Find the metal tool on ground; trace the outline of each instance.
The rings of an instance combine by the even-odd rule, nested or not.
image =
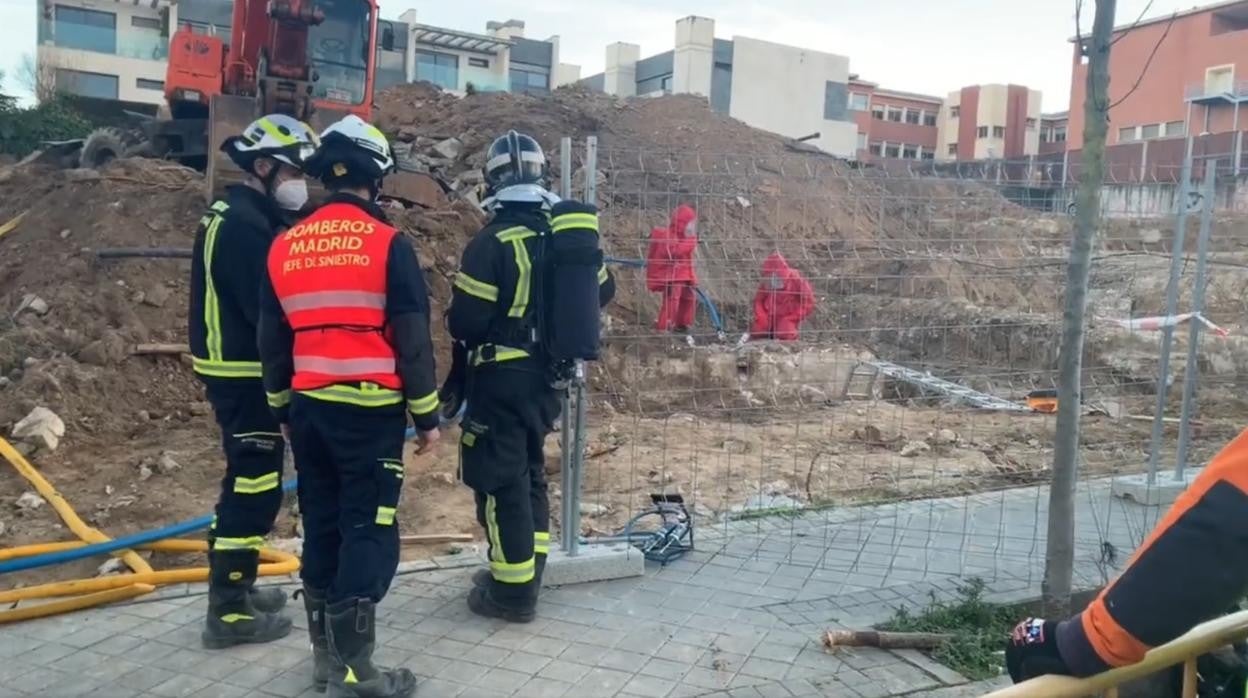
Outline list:
[[[867,368],[872,385],[881,375],[913,385],[923,391],[948,398],[952,401],[982,409],[1008,411],[1031,411],[1028,406],[990,395],[933,375],[879,359],[859,362],[847,377],[841,397],[854,397],[849,392],[852,382],[861,375],[861,369]]]
[[[641,550],[646,559],[665,565],[681,557],[686,553],[694,549],[694,524],[681,495],[672,493],[650,494],[652,506],[631,518],[618,535],[601,537],[583,538],[581,542],[587,544],[604,544],[627,543]]]

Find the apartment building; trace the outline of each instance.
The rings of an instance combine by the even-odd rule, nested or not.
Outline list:
[[[36,61],[41,93],[53,89],[90,97],[151,104],[162,103],[170,23],[176,21],[179,6],[169,0],[152,0],[140,4],[115,0],[38,0]]]
[[[1165,15],[1116,28],[1110,60],[1110,125],[1108,139],[1110,145],[1178,136],[1238,131],[1244,127],[1239,108],[1248,102],[1248,0],[1215,3],[1172,15]],[[1072,85],[1067,146],[1073,150],[1082,148],[1083,110],[1087,64],[1077,39],[1072,39]]]
[[[948,94],[938,120],[939,138],[937,159],[950,160],[1016,159],[1036,154],[1039,150],[1040,139],[1041,93],[1020,85],[989,84],[968,86]]]
[[[857,127],[856,157],[860,161],[873,162],[883,159],[934,160],[939,140],[938,122],[943,100],[939,97],[886,89],[876,84],[852,75],[849,83],[848,108]]]
[[[84,96],[153,105],[163,104],[170,35],[183,24],[230,40],[233,0],[39,0],[37,60],[39,75],[54,84],[55,89]],[[579,78],[580,68],[559,61],[559,37],[535,41],[524,36],[525,25],[522,21],[490,22],[482,34],[418,24],[414,10],[407,10],[398,21],[379,20],[377,55],[377,87],[426,80],[453,92],[464,93],[470,88],[482,91],[546,91]]]
[[[708,98],[712,110],[765,130],[795,138],[820,134],[809,142],[830,153],[850,159],[857,155],[858,128],[848,109],[849,59],[844,56],[738,36],[727,39],[716,38],[714,19],[692,16],[675,21],[674,49],[641,59],[639,45],[619,42],[607,46],[604,72],[581,80],[594,89],[621,96],[640,96],[666,94],[696,94]]]
[[[1057,112],[1059,113],[1042,114],[1040,120],[1040,129],[1038,153],[1043,155],[1064,152],[1067,148],[1068,112]]]

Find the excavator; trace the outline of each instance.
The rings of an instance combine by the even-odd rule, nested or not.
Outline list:
[[[241,179],[241,173],[216,147],[227,137],[241,132],[250,121],[267,113],[285,113],[305,121],[318,131],[349,113],[371,121],[378,26],[377,0],[234,0],[230,41],[183,25],[171,37],[165,85],[165,104],[156,117],[143,118],[136,129],[99,128],[82,141],[79,163],[81,167],[99,167],[115,157],[134,154],[177,160],[206,172],[206,194],[211,200],[227,183]],[[388,34],[381,39],[392,48],[393,36]]]

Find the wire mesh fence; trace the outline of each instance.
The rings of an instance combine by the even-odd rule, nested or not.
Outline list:
[[[590,538],[616,533],[659,494],[683,496],[700,531],[719,536],[718,558],[742,561],[732,574],[772,574],[777,565],[807,566],[828,574],[836,593],[953,575],[1037,584],[1042,576],[1047,482],[1052,464],[1053,405],[1070,221],[1064,206],[1042,205],[1018,192],[1038,188],[1032,172],[1010,181],[1011,168],[938,174],[891,168],[854,169],[837,160],[800,154],[770,158],[700,152],[598,150],[591,169],[577,147],[569,165],[574,196],[593,188],[619,292],[607,312],[604,356],[588,373],[588,416],[579,497],[580,533]],[[1211,217],[1204,308],[1192,309],[1200,214],[1207,200],[1237,183],[1231,170],[1206,187],[1199,173],[1191,179],[1198,195],[1160,216],[1124,197],[1107,196],[1093,270],[1089,333],[1084,364],[1078,539],[1081,582],[1098,585],[1144,536],[1161,511],[1116,498],[1112,478],[1147,471],[1158,386],[1168,385],[1156,461],[1163,472],[1174,466],[1189,329],[1179,326],[1167,371],[1159,365],[1157,323],[1138,319],[1164,315],[1178,211],[1185,212],[1175,302],[1179,314],[1200,311],[1195,400],[1188,462],[1199,465],[1239,430],[1245,409],[1237,376],[1248,355],[1239,339],[1208,330],[1201,317],[1233,330],[1244,310],[1248,263],[1244,224],[1225,212]],[[681,204],[695,209],[697,244],[692,254],[700,300],[691,327],[659,327],[664,275],[654,273],[653,245]],[[791,341],[759,338],[758,304],[791,307],[763,265],[776,252],[809,283],[814,308]],[[1043,201],[1073,201],[1073,183],[1045,185]],[[1181,172],[1154,170],[1158,178],[1181,193]]]

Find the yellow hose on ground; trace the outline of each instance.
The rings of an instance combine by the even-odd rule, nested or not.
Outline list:
[[[146,584],[136,584],[121,588],[113,589],[54,602],[4,611],[0,611],[0,624],[22,621],[89,608],[99,605],[130,599],[153,592],[156,587]]]
[[[126,550],[119,555],[133,573],[107,577],[56,582],[15,590],[0,592],[0,603],[14,603],[26,600],[63,596],[74,596],[68,599],[0,612],[0,624],[44,617],[133,598],[153,592],[155,585],[206,581],[209,570],[203,567],[156,571],[133,550]],[[111,540],[108,536],[85,523],[62,496],[8,441],[0,437],[0,453],[36,490],[53,508],[71,531],[82,540],[28,545],[0,550],[0,560],[17,559],[33,555],[66,550]],[[267,564],[259,565],[258,574],[264,576],[291,574],[299,569],[299,560],[294,556],[277,550],[261,549],[260,556]],[[168,539],[139,547],[164,552],[207,552],[207,541]]]
[[[102,543],[110,540],[106,535],[86,524],[78,515],[58,491],[6,440],[0,438],[0,454],[27,480],[34,486],[36,490],[55,510],[72,533],[88,543]],[[136,573],[151,572],[152,569],[145,560],[132,551],[125,551],[120,558]]]
[[[29,599],[66,596],[105,590],[135,584],[152,584],[157,585],[202,582],[207,580],[209,570],[205,567],[200,567],[125,574],[61,582],[55,582],[8,591],[0,591],[0,604]],[[258,571],[261,576],[272,576],[290,574],[299,569],[299,560],[294,556],[283,552],[265,549],[261,551],[261,558],[269,563],[260,565]],[[171,539],[140,546],[140,548],[166,552],[207,552],[207,541]]]

